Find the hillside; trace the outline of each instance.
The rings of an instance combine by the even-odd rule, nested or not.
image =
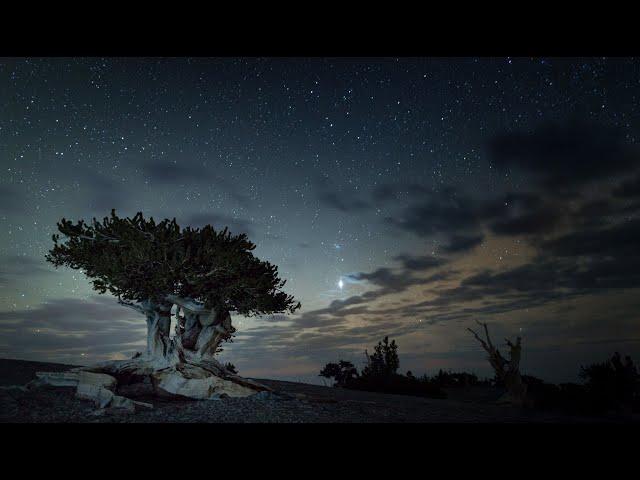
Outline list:
[[[492,397],[491,392],[451,392],[450,399],[441,400],[347,390],[307,384],[264,379],[256,379],[275,390],[272,394],[260,394],[246,398],[229,398],[213,401],[166,401],[150,399],[154,406],[153,410],[124,415],[97,414],[92,404],[75,398],[73,388],[43,388],[28,392],[4,388],[0,389],[0,422],[63,422],[67,423],[102,422],[141,422],[145,423],[172,422],[216,423],[220,422],[243,423],[263,422],[324,423],[396,422],[455,423],[515,422],[572,423],[597,422],[603,420],[582,418],[528,411],[510,407],[493,405],[487,399]],[[0,386],[23,385],[35,378],[35,371],[63,371],[73,367],[68,365],[0,359]]]

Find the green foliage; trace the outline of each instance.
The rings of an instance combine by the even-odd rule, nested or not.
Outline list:
[[[109,292],[126,300],[162,302],[168,293],[203,301],[206,307],[235,312],[245,315],[256,315],[295,311],[301,305],[281,290],[286,282],[278,278],[277,267],[252,255],[255,246],[245,234],[231,235],[227,228],[218,232],[210,225],[195,229],[188,227],[181,229],[175,219],[156,223],[153,218],[145,219],[140,211],[132,218],[119,218],[113,209],[110,216],[99,222],[94,218],[90,225],[81,220],[75,224],[63,218],[57,225],[60,234],[53,235],[54,246],[45,258],[56,266],[66,266],[81,270],[91,279],[94,289],[101,293]]]

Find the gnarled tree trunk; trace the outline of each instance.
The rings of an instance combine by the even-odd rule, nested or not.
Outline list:
[[[489,354],[488,359],[498,379],[502,381],[506,387],[507,393],[503,400],[514,405],[523,406],[527,404],[527,386],[523,381],[519,370],[519,366],[521,357],[521,337],[518,337],[515,345],[506,338],[506,342],[510,349],[510,355],[509,360],[505,359],[496,347],[492,343],[489,335],[487,323],[476,322],[483,327],[485,332],[486,341],[481,338],[476,332],[469,328],[468,329],[481,344],[485,350]]]
[[[150,304],[150,308],[145,313],[147,325],[147,355],[151,358],[163,358],[167,356],[170,348],[170,335],[171,313],[172,304]]]
[[[145,354],[129,360],[106,362],[80,370],[107,374],[116,378],[119,391],[124,395],[139,396],[159,395],[200,399],[218,398],[222,395],[233,396],[247,396],[269,388],[233,374],[214,358],[221,342],[230,337],[234,331],[229,312],[205,309],[203,305],[190,299],[169,295],[161,302],[151,300],[135,303],[120,301],[120,303],[143,313],[147,321],[147,348]],[[178,306],[176,327],[174,338],[170,337],[171,310],[174,304]]]

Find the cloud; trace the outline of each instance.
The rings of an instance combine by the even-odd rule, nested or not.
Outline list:
[[[213,167],[182,161],[178,163],[167,161],[153,160],[155,161],[148,161],[142,164],[142,170],[144,174],[149,180],[151,184],[169,185],[173,187],[182,184],[191,184],[203,186],[208,186],[215,185],[216,189],[223,190],[241,206],[246,207],[250,205],[251,201],[247,196],[239,193],[239,188],[229,178],[225,178],[215,173]]]
[[[594,180],[600,180],[617,173],[624,172],[637,165],[638,153],[631,150],[625,141],[624,132],[620,129],[583,122],[575,122],[566,124],[545,124],[533,132],[510,132],[499,135],[490,140],[488,147],[490,155],[498,167],[506,169],[515,168],[533,174],[541,186],[549,193],[565,192]]]
[[[556,238],[541,243],[540,247],[549,255],[555,256],[570,257],[589,255],[596,255],[601,256],[606,255],[623,260],[627,258],[639,256],[637,245],[640,240],[640,219],[634,219],[616,224],[607,228],[577,230]]]
[[[502,218],[491,223],[489,227],[492,232],[501,235],[510,235],[512,236],[525,234],[538,234],[551,232],[559,224],[561,217],[561,212],[555,208],[551,207],[544,207],[519,215]]]
[[[638,175],[634,178],[623,182],[614,189],[612,193],[615,197],[626,198],[633,198],[640,197],[640,175]]]
[[[424,271],[444,265],[448,260],[430,255],[422,256],[414,256],[406,254],[402,254],[394,257],[394,260],[402,262],[404,269],[410,271]]]
[[[326,206],[346,213],[359,212],[367,210],[371,208],[371,205],[357,198],[350,194],[325,191],[318,194],[318,198],[321,203]]]
[[[456,235],[451,236],[448,240],[448,243],[442,247],[443,251],[446,253],[457,253],[466,252],[472,249],[483,242],[484,236],[480,234],[478,235],[472,235],[468,236]]]
[[[114,355],[130,356],[133,351],[140,351],[144,346],[146,328],[143,316],[118,304],[114,298],[109,296],[94,296],[87,300],[68,298],[49,300],[35,308],[18,310],[0,311],[0,355],[17,358],[22,357],[55,361],[70,360],[77,362],[88,360],[96,361],[110,358]]]
[[[439,192],[426,194],[424,199],[407,207],[394,217],[387,217],[386,221],[400,229],[411,232],[422,237],[428,237],[439,234],[451,234],[476,233],[479,227],[479,220],[474,208],[474,202],[468,197],[452,189],[446,189]]]
[[[412,200],[420,199],[420,197],[432,194],[433,190],[422,185],[413,183],[409,183],[405,184],[385,184],[376,186],[372,192],[372,198],[376,204],[381,204],[394,201],[402,201],[404,198]]]
[[[49,275],[55,273],[55,269],[47,263],[44,257],[40,258],[35,258],[22,255],[9,255],[7,256],[0,257],[0,275],[22,276],[45,275]]]

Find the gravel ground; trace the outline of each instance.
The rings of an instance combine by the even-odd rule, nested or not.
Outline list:
[[[154,407],[150,410],[140,410],[133,414],[97,411],[92,403],[76,399],[74,388],[58,387],[45,387],[30,391],[0,388],[0,423],[85,423],[89,422],[106,423],[120,422],[133,423],[163,423],[167,422],[194,423],[349,423],[389,422],[522,423],[574,423],[595,422],[599,420],[540,413],[477,401],[443,400],[355,391],[305,384],[272,380],[256,379],[273,389],[274,393],[265,392],[246,398],[229,398],[207,401],[161,401],[155,398],[150,400]],[[0,359],[0,386],[21,385],[35,378],[35,371],[64,371],[72,366]]]

